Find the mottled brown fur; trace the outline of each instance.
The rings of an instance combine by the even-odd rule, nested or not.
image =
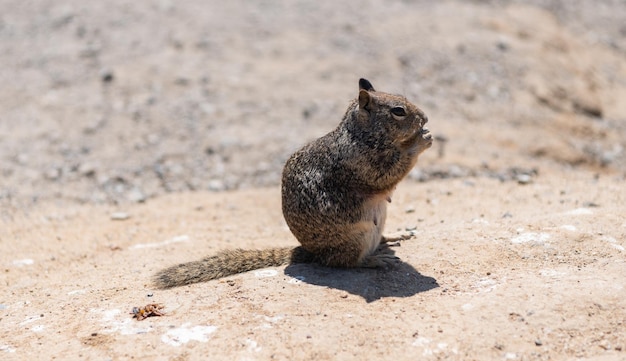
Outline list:
[[[158,272],[154,279],[158,287],[165,288],[206,281],[246,271],[292,263],[315,262],[334,267],[381,267],[398,259],[380,245],[390,240],[382,236],[386,215],[386,207],[397,184],[404,178],[417,162],[418,155],[431,146],[432,137],[424,125],[428,120],[421,110],[402,96],[375,91],[370,82],[361,78],[359,96],[351,102],[342,120],[336,129],[298,150],[287,161],[282,174],[282,211],[288,226],[301,245],[295,248],[276,248],[264,250],[227,250],[201,260],[177,265]]]

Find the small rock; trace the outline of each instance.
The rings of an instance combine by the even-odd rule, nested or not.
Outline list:
[[[302,115],[304,119],[310,119],[316,115],[320,110],[320,106],[316,103],[313,102],[306,105],[304,107],[302,111]]]
[[[51,180],[56,180],[60,178],[61,174],[61,170],[58,168],[53,168],[46,171],[44,175],[46,179]]]
[[[409,206],[405,208],[405,213],[414,213],[415,211],[415,207],[411,206]]]
[[[583,203],[583,207],[588,208],[592,208],[599,207],[599,204],[598,204],[594,202],[590,201],[591,202],[585,202]]]
[[[607,350],[607,351],[612,349],[610,342],[606,340],[602,340],[601,342],[600,340],[599,347],[600,347],[605,350]]]
[[[454,178],[459,178],[464,177],[468,175],[468,172],[462,168],[457,165],[451,165],[448,171],[449,177]]]
[[[543,344],[541,340],[540,339],[536,339],[534,342],[536,346],[542,346]]]
[[[90,44],[81,49],[78,55],[82,58],[93,58],[97,57],[100,53],[101,49],[101,46],[97,44]]]
[[[225,189],[225,186],[223,181],[218,179],[214,179],[208,182],[208,189],[212,191],[221,191]]]
[[[146,196],[145,195],[141,190],[141,189],[135,187],[129,191],[127,195],[127,199],[133,202],[141,203],[145,201],[146,200]]]
[[[411,62],[412,58],[409,54],[402,54],[400,55],[399,55],[397,60],[402,67],[407,68],[411,66]]]
[[[97,166],[93,163],[86,162],[79,165],[78,170],[79,173],[84,176],[88,177],[92,177],[95,175]]]
[[[603,114],[603,111],[599,99],[595,96],[586,96],[582,97],[577,97],[573,101],[573,106],[576,111],[585,115],[592,117],[601,118]]]
[[[93,134],[95,133],[106,124],[107,120],[103,117],[96,119],[89,122],[83,129],[83,133],[86,134]]]
[[[409,178],[419,182],[424,182],[428,180],[428,174],[416,168],[414,168],[409,174]]]
[[[114,75],[111,69],[105,68],[100,71],[100,76],[101,80],[105,83],[109,83],[113,81],[114,79]]]
[[[190,81],[188,78],[182,77],[177,77],[174,82],[177,85],[181,86],[185,86],[189,85]]]
[[[130,218],[130,216],[128,213],[122,212],[115,212],[110,215],[111,220],[126,220]]]
[[[528,184],[532,182],[532,178],[530,175],[526,174],[518,174],[516,177],[516,179],[519,184]]]

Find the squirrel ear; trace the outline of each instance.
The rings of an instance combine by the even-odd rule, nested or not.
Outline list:
[[[375,91],[375,90],[372,85],[367,79],[361,78],[359,81],[359,89],[362,90],[371,91]]]
[[[368,91],[361,89],[359,92],[358,100],[359,102],[359,108],[362,109],[366,109],[366,106],[369,104],[371,96],[370,95],[368,92]]]

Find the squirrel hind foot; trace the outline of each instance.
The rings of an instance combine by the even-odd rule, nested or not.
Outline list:
[[[398,263],[400,259],[392,253],[384,252],[380,252],[382,253],[378,253],[364,257],[359,266],[363,268],[388,268]]]
[[[381,237],[381,241],[380,242],[381,244],[398,242],[411,239],[416,237],[415,231],[401,231],[395,233],[384,236]]]

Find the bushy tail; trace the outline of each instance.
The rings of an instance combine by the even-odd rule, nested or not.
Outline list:
[[[300,247],[294,248],[276,248],[261,250],[246,250],[240,249],[226,250],[200,260],[181,264],[164,269],[156,273],[153,280],[157,288],[165,289],[212,280],[235,274],[268,267],[279,266],[294,263],[309,263],[314,262],[315,258],[312,254]]]

